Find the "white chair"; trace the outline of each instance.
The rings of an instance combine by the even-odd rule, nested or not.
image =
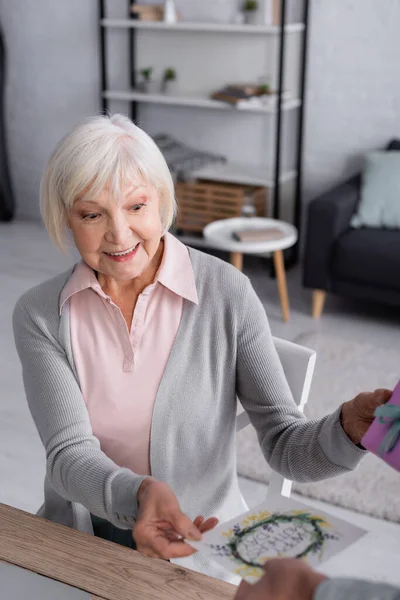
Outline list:
[[[294,399],[300,411],[304,412],[304,407],[308,400],[314,369],[316,358],[316,351],[282,339],[273,337],[273,340],[285,374],[288,383]],[[290,498],[292,481],[273,471],[271,476],[268,488],[268,495],[279,494]],[[237,432],[243,429],[251,423],[246,412],[241,412],[237,417],[237,424],[236,428]]]

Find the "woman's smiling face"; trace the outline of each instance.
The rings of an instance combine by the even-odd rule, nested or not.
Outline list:
[[[72,232],[76,246],[83,260],[95,271],[119,281],[127,281],[142,275],[150,265],[158,250],[163,229],[160,217],[160,198],[154,186],[140,182],[136,184],[128,184],[122,188],[121,195],[116,201],[106,189],[93,200],[76,200],[68,214],[68,224]]]

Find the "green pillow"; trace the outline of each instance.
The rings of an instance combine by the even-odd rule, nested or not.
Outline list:
[[[362,178],[361,197],[357,213],[352,217],[351,226],[357,228],[363,227],[380,228],[400,229],[400,151],[377,151],[366,154],[365,165]]]

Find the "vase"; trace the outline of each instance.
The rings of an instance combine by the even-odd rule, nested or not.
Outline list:
[[[177,13],[175,4],[174,0],[165,0],[164,7],[164,22],[172,24],[177,22],[178,18],[177,17]]]
[[[150,81],[143,81],[140,86],[143,93],[150,94],[155,94],[159,93],[159,87],[157,82],[152,80],[148,80]]]
[[[256,10],[252,10],[250,11],[244,11],[245,19],[245,23],[249,25],[257,25],[258,23],[258,14]]]
[[[164,94],[172,96],[177,95],[177,81],[175,80],[166,80],[162,82],[162,86],[161,90]]]

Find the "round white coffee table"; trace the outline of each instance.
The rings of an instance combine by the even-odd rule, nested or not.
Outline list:
[[[289,304],[283,254],[283,250],[294,245],[297,240],[297,230],[293,225],[279,220],[257,217],[224,219],[212,222],[203,229],[203,235],[213,248],[229,251],[231,255],[231,263],[240,270],[242,270],[243,254],[263,254],[272,253],[274,262],[283,317],[284,321],[289,321]],[[258,229],[267,229],[280,230],[283,236],[275,240],[247,242],[236,241],[233,237],[233,233],[241,230]]]

